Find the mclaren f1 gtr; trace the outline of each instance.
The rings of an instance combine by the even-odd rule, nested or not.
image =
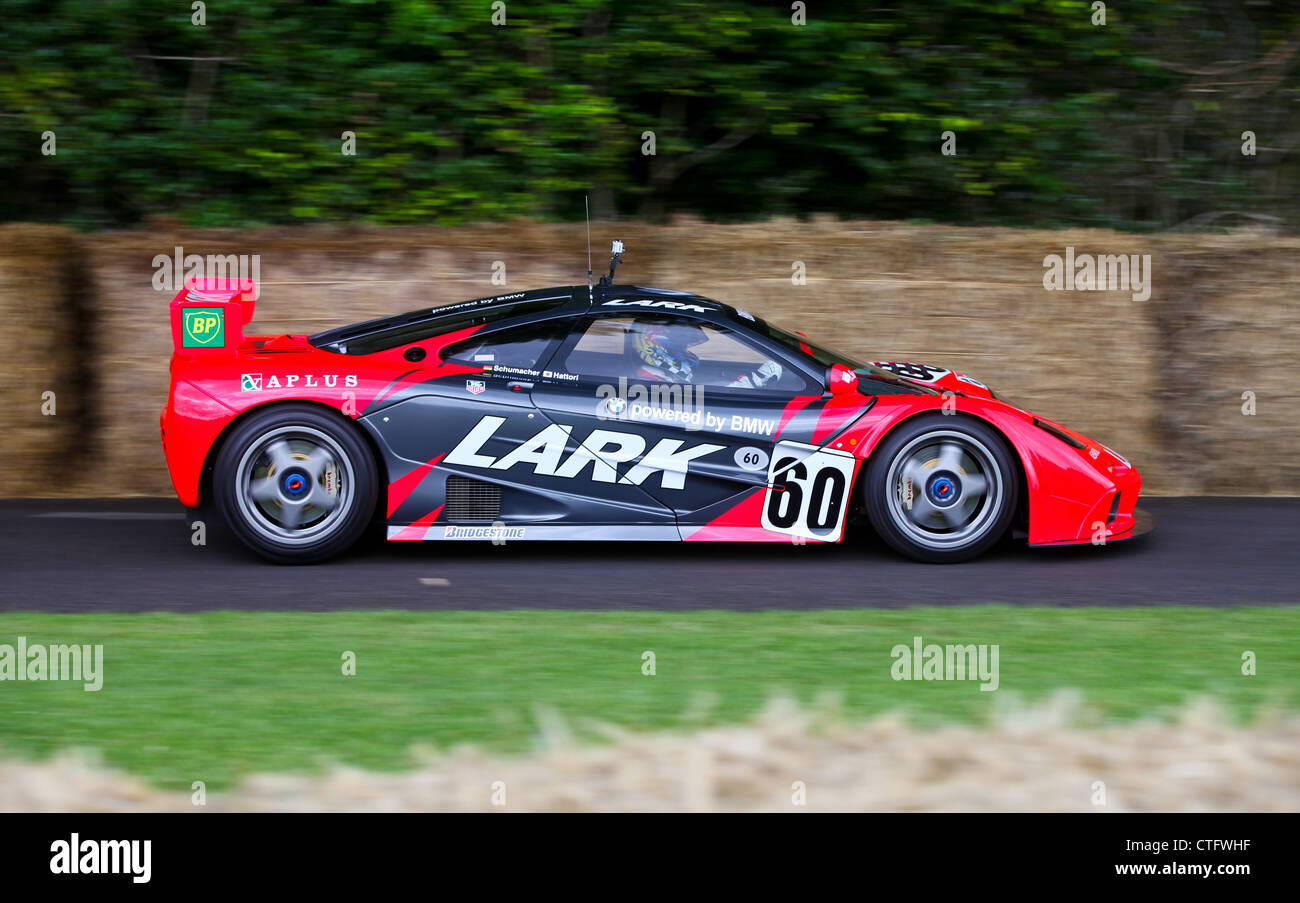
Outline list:
[[[1013,532],[1041,546],[1114,542],[1140,533],[1139,474],[1127,459],[1085,436],[999,399],[982,382],[937,366],[853,359],[735,307],[690,293],[616,284],[611,275],[589,284],[515,292],[396,315],[306,335],[245,335],[255,310],[257,286],[234,279],[191,279],[170,303],[173,349],[169,398],[161,417],[162,442],[175,491],[188,508],[213,501],[234,534],[256,553],[278,562],[313,563],[339,554],[373,528],[393,540],[640,540],[832,543],[869,528],[895,550],[925,562],[955,562],[976,556]]]

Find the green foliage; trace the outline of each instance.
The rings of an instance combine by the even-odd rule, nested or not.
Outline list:
[[[188,0],[0,0],[5,50],[0,65],[0,219],[60,221],[87,227],[117,226],[161,214],[208,226],[329,221],[449,223],[515,217],[577,219],[590,192],[595,216],[691,213],[723,219],[831,212],[853,217],[921,218],[947,222],[1154,228],[1225,209],[1274,215],[1292,227],[1297,161],[1285,150],[1300,141],[1291,113],[1298,92],[1286,41],[1300,19],[1291,5],[1221,4],[1208,12],[1178,1],[1109,9],[1106,25],[1093,25],[1090,3],[965,0],[904,0],[890,5],[808,4],[806,25],[793,25],[790,4],[716,0],[507,2],[505,25],[494,25],[492,3],[415,0],[213,0],[200,27]],[[1256,130],[1261,153],[1242,157],[1240,132]],[[943,131],[955,132],[956,157],[940,153]],[[45,130],[56,133],[57,155],[40,153]],[[655,132],[656,154],[641,153],[646,131]],[[355,155],[343,154],[344,132],[355,134]]]

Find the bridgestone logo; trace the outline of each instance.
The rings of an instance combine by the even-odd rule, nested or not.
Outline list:
[[[485,539],[492,540],[521,539],[525,537],[526,528],[522,527],[490,526],[449,526],[445,527],[443,539]]]

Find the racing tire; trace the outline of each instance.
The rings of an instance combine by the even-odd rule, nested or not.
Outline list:
[[[909,420],[888,434],[870,456],[863,486],[865,508],[878,535],[893,549],[916,560],[933,563],[953,563],[968,560],[988,550],[1006,534],[1016,509],[1019,489],[1018,473],[1013,454],[999,432],[980,421],[934,412]]]
[[[254,413],[236,427],[219,450],[213,473],[213,494],[218,509],[232,533],[254,552],[273,562],[288,564],[316,563],[332,558],[354,545],[371,524],[378,496],[378,477],[376,461],[357,425],[336,414],[310,405],[285,404]]]

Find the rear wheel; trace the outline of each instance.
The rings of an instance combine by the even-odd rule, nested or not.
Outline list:
[[[232,532],[259,555],[280,563],[314,563],[333,557],[353,545],[369,525],[376,504],[378,485],[376,463],[357,426],[335,414],[307,405],[283,405],[255,413],[235,429],[218,454],[213,475],[213,492],[217,505]]]
[[[933,413],[909,421],[888,435],[870,456],[864,488],[866,509],[876,531],[891,547],[915,559],[928,562],[958,562],[977,556],[993,545],[1006,533],[1016,507],[1018,484],[1014,459],[1003,438],[992,428],[978,421]]]

